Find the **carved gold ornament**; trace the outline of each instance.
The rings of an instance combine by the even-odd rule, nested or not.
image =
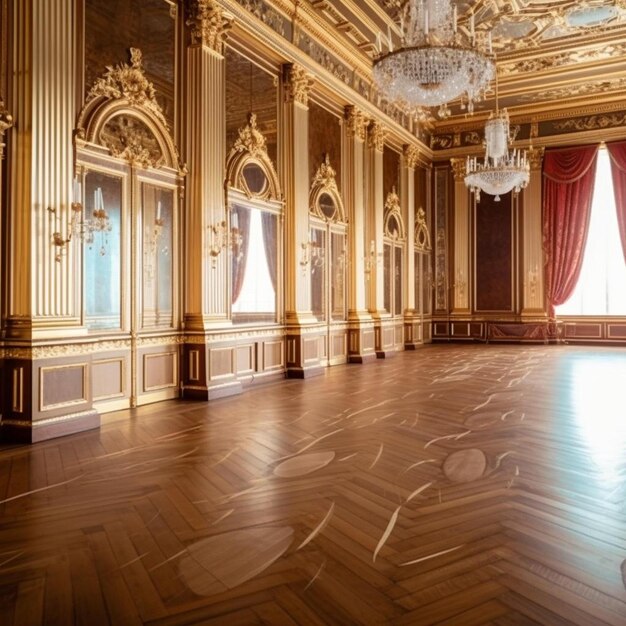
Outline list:
[[[354,106],[352,105],[346,107],[346,124],[349,137],[356,138],[363,142],[366,140],[367,132],[367,127],[370,121],[368,117],[361,110]]]
[[[296,102],[304,106],[308,106],[308,98],[310,90],[313,84],[313,78],[305,69],[298,65],[287,65],[285,85],[286,89],[287,102]]]
[[[426,215],[422,207],[419,207],[416,215],[415,234],[415,249],[419,251],[427,251],[431,250],[431,244],[430,235],[426,221]]]
[[[387,237],[401,240],[405,238],[405,230],[403,221],[399,196],[397,195],[395,185],[387,196],[384,207],[384,232]],[[396,225],[397,229],[393,227]]]
[[[309,202],[310,212],[317,217],[326,221],[339,222],[345,222],[345,212],[342,198],[337,185],[336,178],[336,172],[330,163],[329,155],[327,153],[323,162],[319,167],[312,182],[310,193]]]
[[[13,119],[6,108],[2,99],[0,97],[0,158],[4,157],[3,156],[4,143],[3,141],[4,135],[6,131],[13,126]]]
[[[405,162],[407,167],[411,169],[415,169],[419,162],[420,158],[420,152],[418,147],[414,145],[405,145],[403,151]]]
[[[454,176],[455,181],[459,182],[464,180],[466,173],[466,159],[462,158],[452,158],[450,159],[453,170]]]
[[[164,165],[178,170],[180,176],[185,174],[185,168],[179,161],[179,157],[162,110],[156,98],[155,88],[145,75],[142,63],[142,52],[136,48],[130,48],[130,64],[122,63],[115,66],[108,66],[105,74],[96,80],[88,94],[86,103],[81,112],[76,131],[76,139],[79,144],[91,143],[105,146],[113,156],[142,167],[160,167]]]
[[[383,153],[385,141],[386,135],[386,130],[383,124],[376,120],[371,123],[369,130],[369,146]]]
[[[232,17],[224,12],[222,8],[216,0],[193,0],[190,9],[190,16],[185,23],[191,28],[191,35],[193,44],[201,44],[219,53],[222,53],[223,47],[227,32],[231,27]]]
[[[613,114],[593,115],[579,118],[556,122],[552,123],[555,130],[572,130],[576,131],[593,130],[622,126],[626,124],[626,114],[618,113]]]
[[[239,129],[237,139],[234,143],[227,158],[226,171],[226,179],[228,186],[244,192],[248,198],[256,198],[268,200],[282,200],[282,194],[277,173],[267,151],[266,139],[257,126],[257,116],[251,112],[248,117],[247,125]],[[258,190],[250,187],[244,171],[247,167],[254,168],[259,168],[265,178],[262,187]]]

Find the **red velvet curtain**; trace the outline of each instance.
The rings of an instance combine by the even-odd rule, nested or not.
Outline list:
[[[611,167],[619,230],[624,257],[626,262],[626,141],[608,143],[607,146],[611,160]]]
[[[554,307],[564,303],[572,295],[580,274],[588,230],[595,177],[598,146],[588,146],[547,151],[544,158],[543,173],[543,239],[545,266],[546,293],[550,318],[554,317]]]

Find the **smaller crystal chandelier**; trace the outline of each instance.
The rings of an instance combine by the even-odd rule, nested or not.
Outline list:
[[[494,74],[494,65],[491,55],[491,35],[475,33],[473,12],[469,21],[469,32],[461,32],[457,27],[457,10],[449,0],[407,0],[402,9],[401,19],[402,43],[398,49],[393,49],[390,29],[387,34],[388,52],[383,53],[380,34],[377,39],[378,56],[374,59],[373,78],[382,96],[403,109],[412,112],[419,112],[421,107],[438,106],[440,116],[447,116],[450,112],[444,104],[461,97],[469,113],[473,112],[474,102],[481,99]]]
[[[495,196],[495,201],[500,201],[500,195],[513,190],[517,193],[528,185],[530,169],[525,149],[521,151],[517,149],[509,150],[509,142],[511,141],[509,116],[505,108],[500,112],[498,105],[498,82],[496,73],[496,110],[491,115],[485,126],[485,156],[482,164],[477,161],[476,157],[467,157],[466,168],[465,184],[475,195],[476,201],[480,201],[480,191]]]

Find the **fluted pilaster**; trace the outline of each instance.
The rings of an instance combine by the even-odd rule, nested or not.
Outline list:
[[[450,279],[454,286],[453,294],[454,298],[452,313],[465,314],[470,312],[470,247],[471,234],[470,229],[470,215],[469,192],[464,181],[465,173],[465,159],[451,159],[454,173],[454,251],[453,274]]]

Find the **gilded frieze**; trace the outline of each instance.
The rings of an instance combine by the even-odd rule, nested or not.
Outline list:
[[[261,0],[236,0],[238,4],[251,13],[258,19],[280,35],[284,37],[288,36],[285,18],[277,11]]]
[[[614,114],[593,115],[554,122],[552,125],[555,131],[575,131],[594,130],[617,127],[626,125],[626,113],[612,113]]]

